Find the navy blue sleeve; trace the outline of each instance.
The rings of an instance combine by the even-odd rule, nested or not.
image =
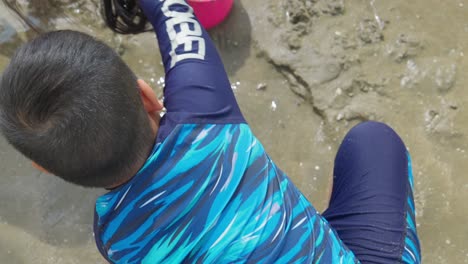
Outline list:
[[[193,10],[184,0],[140,0],[139,5],[155,29],[166,73],[164,95],[164,104],[167,110],[167,115],[163,118],[161,126],[185,123],[244,123],[245,121],[239,109],[222,62],[213,43],[207,33],[200,24],[194,15]]]

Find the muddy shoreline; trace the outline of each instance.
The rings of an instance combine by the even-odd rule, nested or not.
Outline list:
[[[276,163],[289,175],[319,211],[326,208],[330,188],[334,155],[341,139],[354,124],[367,120],[383,121],[391,125],[402,137],[412,155],[415,179],[418,230],[422,244],[423,263],[468,263],[468,215],[468,178],[464,175],[468,169],[468,112],[466,108],[468,101],[468,59],[468,0],[447,1],[425,0],[384,2],[376,0],[356,1],[332,0],[272,0],[267,3],[257,0],[238,0],[227,21],[210,33],[220,51],[238,101],[250,125]],[[103,191],[80,189],[46,175],[39,175],[29,166],[29,162],[15,152],[1,138],[0,143],[0,220],[0,261],[12,263],[101,263],[101,258],[95,248],[92,236],[93,200]],[[97,1],[63,1],[55,0],[40,7],[30,6],[25,7],[44,29],[70,28],[93,34],[115,48],[138,75],[149,82],[161,95],[163,83],[163,71],[154,37],[151,33],[134,36],[118,36],[106,29],[96,9]],[[0,4],[0,70],[4,68],[15,47],[35,35]],[[52,2],[53,8],[44,8]]]

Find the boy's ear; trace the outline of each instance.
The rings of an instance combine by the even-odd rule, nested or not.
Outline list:
[[[33,167],[42,172],[48,174],[50,174],[50,172],[49,172],[41,166],[35,162],[32,162]]]
[[[159,101],[154,91],[153,90],[144,80],[138,79],[137,81],[140,91],[140,93],[141,99],[144,105],[144,107],[148,113],[157,112],[161,111],[163,109],[163,105],[161,101]]]

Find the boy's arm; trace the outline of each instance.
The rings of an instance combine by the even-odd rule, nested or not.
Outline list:
[[[192,8],[183,0],[140,0],[139,4],[145,14],[154,27],[157,36],[166,74],[164,97],[164,103],[169,115],[176,112],[181,122],[212,122],[216,123],[245,122],[238,107],[222,62],[211,39],[195,17]]]

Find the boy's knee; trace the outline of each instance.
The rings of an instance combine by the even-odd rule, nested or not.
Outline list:
[[[391,127],[384,123],[375,121],[368,121],[357,124],[350,131],[350,133],[355,134],[366,136],[378,135],[383,134],[389,133],[390,131],[396,134]]]
[[[399,136],[391,127],[384,123],[372,121],[367,121],[357,125],[351,129],[346,137],[350,139],[362,142],[369,142],[370,146],[388,145],[389,144],[394,147],[399,147],[407,150],[402,140]]]

